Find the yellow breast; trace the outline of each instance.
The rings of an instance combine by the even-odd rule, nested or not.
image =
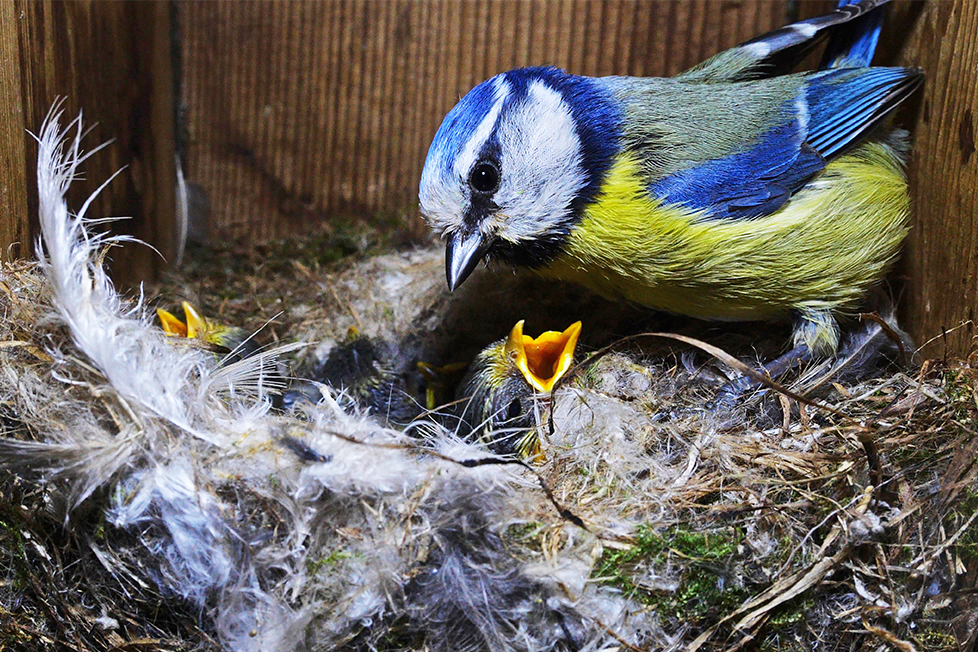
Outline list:
[[[896,257],[907,230],[909,204],[906,183],[897,154],[886,144],[871,141],[834,161],[774,214],[754,219],[710,219],[682,207],[667,205],[647,193],[635,158],[620,158],[612,168],[602,191],[570,235],[563,252],[542,274],[578,282],[610,298],[623,298],[646,306],[701,318],[733,320],[769,319],[785,315],[791,310],[835,310],[856,304],[869,287],[880,280]]]

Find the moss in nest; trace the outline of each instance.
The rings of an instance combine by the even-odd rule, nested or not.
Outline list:
[[[275,240],[262,247],[268,271],[275,273],[289,270],[296,263],[311,269],[328,266],[355,254],[361,254],[383,248],[383,238],[382,231],[356,220],[348,219],[338,219],[330,223],[330,228],[317,231],[305,238],[292,238]]]
[[[957,651],[961,649],[961,646],[954,634],[947,630],[946,625],[942,626],[928,626],[922,628],[912,636],[913,641],[919,646],[919,649],[931,652]]]
[[[952,532],[957,530],[956,523],[961,524],[965,523],[972,514],[978,512],[978,490],[968,488],[961,491],[956,509],[949,517],[948,530]],[[978,560],[978,519],[975,519],[961,534],[955,545],[956,551],[965,562],[972,562]]]
[[[306,564],[308,572],[312,575],[333,569],[341,564],[344,560],[353,558],[356,554],[342,549],[337,549],[330,552],[330,554],[318,560],[309,559]]]
[[[27,555],[24,545],[24,533],[31,532],[18,513],[16,505],[5,503],[0,506],[0,553],[6,561],[6,570],[5,574],[11,590],[18,592],[24,589],[28,580],[25,563]]]
[[[807,652],[812,648],[801,639],[792,633],[776,630],[767,633],[759,644],[756,649],[762,652]]]
[[[338,262],[382,253],[395,248],[400,244],[396,229],[385,227],[384,222],[373,221],[368,223],[361,219],[349,217],[337,217],[329,222],[328,228],[321,228],[302,237],[282,238],[260,243],[230,243],[215,241],[204,244],[189,243],[186,270],[188,276],[215,282],[222,278],[227,282],[221,293],[221,298],[229,300],[253,294],[255,288],[240,286],[239,281],[252,276],[281,276],[292,279],[299,270],[313,271],[335,267]]]
[[[793,603],[789,603],[779,610],[775,610],[772,616],[768,621],[768,625],[777,629],[781,629],[799,624],[804,623],[815,607],[816,603],[815,598],[808,598]]]
[[[547,529],[547,524],[536,521],[512,524],[507,527],[503,538],[508,541],[525,543],[536,539]]]
[[[712,622],[741,605],[751,594],[731,572],[737,563],[738,549],[744,535],[734,527],[710,532],[695,531],[673,526],[658,534],[650,526],[641,526],[635,536],[635,545],[625,550],[606,550],[596,565],[593,577],[603,582],[613,585],[652,608],[663,618],[680,623]],[[669,564],[683,567],[674,590],[650,588],[638,576],[644,568],[666,568]]]

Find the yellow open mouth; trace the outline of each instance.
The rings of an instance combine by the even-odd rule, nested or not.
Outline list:
[[[185,314],[186,324],[169,312],[158,308],[156,311],[161,323],[162,328],[167,335],[196,339],[202,339],[202,335],[209,331],[208,322],[185,300],[182,305]]]
[[[520,320],[513,328],[506,343],[506,352],[513,360],[529,384],[539,391],[548,393],[571,366],[582,325],[579,320],[562,332],[547,331],[535,338],[523,335],[524,320]]]

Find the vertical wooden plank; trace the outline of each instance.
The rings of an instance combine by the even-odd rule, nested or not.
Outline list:
[[[303,74],[303,66],[308,65],[312,70],[325,71],[324,51],[327,47],[317,28],[317,24],[312,18],[310,8],[304,3],[296,3],[301,9],[298,15],[299,29],[298,43],[309,53],[307,62],[295,61],[295,73],[297,88],[296,102],[299,106],[308,107],[305,114],[309,124],[309,132],[306,138],[298,138],[295,149],[295,159],[294,164],[297,176],[295,192],[299,193],[298,199],[305,205],[321,205],[321,196],[317,196],[316,190],[320,185],[320,179],[316,175],[316,162],[320,161],[322,156],[320,139],[325,130],[325,117],[320,108],[320,101],[323,94],[319,91],[322,86],[314,75]]]
[[[296,116],[297,110],[303,113],[302,106],[295,102],[296,94],[295,80],[298,73],[298,62],[296,57],[276,57],[277,64],[273,70],[273,78],[269,85],[271,97],[268,108],[267,145],[270,152],[270,166],[276,170],[285,195],[296,201],[295,184],[294,145],[296,136],[306,135],[309,125],[306,121],[299,125]],[[276,35],[291,52],[300,48],[304,51],[306,45],[296,38],[299,30],[299,19],[295,14],[303,8],[301,3],[271,3],[274,24],[283,26]]]
[[[385,3],[377,3],[374,8],[372,22],[375,26],[379,51],[384,54],[377,56],[371,78],[369,93],[370,120],[366,127],[369,137],[370,146],[369,155],[363,162],[362,175],[368,180],[366,203],[368,210],[376,211],[382,208],[382,198],[386,190],[386,181],[382,166],[384,137],[381,130],[381,125],[387,106],[385,99],[389,81],[390,59],[387,53],[392,52],[390,37],[390,7]]]
[[[740,14],[750,9],[750,5],[731,4],[730,0],[722,0],[712,3],[696,3],[702,6],[703,10],[698,16],[697,27],[699,35],[700,48],[698,52],[692,55],[696,62],[691,62],[687,58],[688,67],[708,57],[716,50],[721,50],[726,47],[725,43],[736,43],[740,25]]]
[[[953,0],[915,5],[904,18],[914,21],[908,42],[900,58],[903,63],[924,68],[927,77],[916,124],[910,174],[914,213],[912,228],[904,256],[904,270],[907,281],[901,321],[920,345],[936,337],[923,352],[928,355],[956,354],[965,355],[974,349],[976,307],[978,303],[978,159],[975,155],[978,106],[978,4],[970,0]]]
[[[552,28],[553,15],[550,8],[556,8],[556,3],[548,0],[532,0],[533,15],[531,29],[527,29],[527,37],[529,45],[528,65],[541,65],[547,62],[545,58],[548,47],[548,38]]]
[[[136,69],[149,77],[148,88],[139,95],[131,119],[135,122],[139,146],[134,161],[144,165],[146,173],[138,189],[140,193],[141,224],[137,225],[137,235],[155,247],[167,261],[174,262],[177,249],[176,208],[176,95],[174,76],[171,5],[164,2],[152,2],[136,10],[137,52],[141,42],[146,61],[145,66],[137,64]],[[162,265],[155,253],[142,251],[134,254],[135,274],[130,280],[134,283],[148,279],[155,275]]]
[[[570,56],[574,45],[574,21],[576,0],[555,0],[559,8],[559,19],[554,22],[556,29],[551,35],[549,40],[553,43],[555,64],[569,70],[574,66]]]
[[[390,145],[392,152],[394,173],[398,186],[402,187],[408,182],[411,166],[409,161],[411,144],[410,132],[412,123],[410,113],[416,88],[414,84],[416,75],[412,75],[412,71],[416,70],[416,45],[420,38],[418,32],[421,27],[418,23],[413,6],[409,0],[398,3],[398,28],[395,34],[395,41],[397,50],[395,78],[395,86],[399,91],[394,120],[394,129],[390,137]]]
[[[460,94],[471,86],[474,78],[474,57],[477,25],[478,21],[477,15],[481,3],[471,2],[460,3],[463,17],[462,22],[461,38],[457,45],[458,56],[456,66],[459,71],[459,82],[453,90],[453,94]]]
[[[583,74],[585,69],[585,57],[587,49],[586,38],[586,27],[588,19],[588,3],[584,0],[570,0],[566,9],[568,13],[566,18],[568,27],[566,34],[567,53],[564,66],[570,73]]]
[[[636,9],[632,25],[632,46],[626,73],[633,76],[644,76],[649,65],[653,26],[652,22],[656,4],[649,2],[635,2]]]
[[[71,119],[84,109],[87,124],[94,126],[85,143],[90,147],[111,140],[111,144],[85,163],[85,177],[72,187],[68,204],[76,206],[114,172],[126,168],[103,192],[90,209],[93,216],[130,216],[129,220],[113,223],[112,231],[132,235],[153,245],[171,260],[174,251],[175,175],[175,115],[172,66],[170,4],[163,2],[76,2],[70,3],[18,0],[5,4],[5,12],[12,9],[15,22],[5,25],[4,35],[15,38],[19,49],[19,68],[5,69],[2,74],[19,77],[21,114],[26,127],[36,132],[55,99],[64,97],[65,118]],[[129,246],[111,252],[117,279],[125,286],[150,277],[163,265],[158,255],[147,247]],[[23,158],[8,169],[23,172],[28,195],[28,214],[34,222],[36,213],[35,144],[24,135]]]
[[[515,67],[516,32],[517,28],[515,18],[517,9],[516,4],[520,0],[497,0],[490,3],[490,23],[495,34],[491,43],[498,45],[491,48],[491,64],[487,67],[486,77],[511,69]]]
[[[539,11],[539,5],[532,0],[523,0],[518,3],[518,12],[514,19],[515,23],[516,41],[514,48],[514,56],[512,60],[513,67],[521,67],[530,65],[532,61],[530,39],[531,32],[537,27],[536,17]]]
[[[682,57],[682,52],[676,52],[671,35],[676,32],[684,32],[688,27],[688,3],[672,2],[656,3],[656,11],[653,32],[656,36],[653,41],[654,48],[651,54],[652,65],[646,74],[652,76],[671,76],[682,70],[682,61],[676,63],[677,57]]]
[[[335,208],[335,194],[333,190],[337,170],[335,164],[337,133],[342,127],[336,115],[337,98],[340,91],[340,71],[343,65],[340,55],[341,41],[340,32],[343,28],[342,14],[343,4],[335,0],[326,5],[323,15],[325,28],[321,37],[326,45],[324,64],[319,73],[325,81],[325,86],[319,94],[320,98],[318,108],[324,119],[324,128],[320,145],[321,149],[316,157],[315,177],[317,181],[317,187],[321,189],[319,197],[320,204],[327,212]]]
[[[582,68],[578,72],[585,75],[594,76],[598,75],[599,64],[602,53],[600,48],[603,31],[603,24],[606,2],[586,2],[585,9],[587,18],[585,21],[581,46],[584,52]]]
[[[357,56],[363,60],[360,76],[356,79],[355,111],[356,115],[355,128],[354,132],[356,139],[352,148],[351,175],[360,182],[354,183],[351,204],[357,212],[366,212],[370,210],[367,197],[370,185],[366,165],[369,159],[373,136],[367,127],[373,109],[370,99],[376,84],[374,72],[378,58],[379,50],[368,50],[364,44],[378,43],[376,24],[374,17],[378,3],[359,3],[363,11],[360,18],[358,38],[359,46]]]
[[[27,176],[32,168],[26,167],[25,119],[20,77],[21,65],[18,35],[16,6],[9,2],[0,4],[0,97],[5,98],[5,110],[0,113],[0,261],[29,255],[32,246],[30,227]]]
[[[634,26],[639,3],[625,0],[618,3],[615,36],[616,49],[615,64],[615,69],[618,73],[628,75],[632,60],[631,54],[633,47]]]
[[[493,3],[476,2],[477,16],[474,27],[474,33],[473,50],[471,54],[473,62],[473,77],[470,81],[472,85],[485,78],[490,67],[489,61],[493,60],[497,49],[490,47],[493,40],[491,35],[496,31],[492,27],[490,10]]]
[[[602,5],[602,18],[599,30],[594,41],[597,46],[599,57],[593,73],[597,76],[609,75],[614,73],[619,69],[623,54],[626,50],[627,44],[620,39],[619,28],[621,13],[621,2],[617,0],[606,0]]]
[[[682,54],[681,63],[677,72],[684,70],[707,58],[714,49],[709,42],[705,33],[709,18],[720,4],[692,2],[687,4],[689,12],[688,17],[687,30],[673,30],[671,36],[672,47],[674,52]],[[683,37],[688,37],[687,44],[684,48]]]
[[[414,62],[410,69],[418,72],[412,80],[412,95],[415,99],[411,104],[410,120],[405,126],[406,146],[402,161],[405,177],[411,177],[411,170],[420,169],[417,162],[421,149],[426,146],[427,136],[417,127],[424,122],[424,100],[428,95],[425,88],[429,72],[427,65],[429,52],[428,48],[438,34],[430,22],[432,3],[422,3],[417,12],[412,12],[419,38],[412,46]]]
[[[412,129],[415,138],[412,155],[408,160],[411,170],[418,170],[422,168],[425,156],[430,139],[428,134],[433,132],[442,117],[431,94],[419,90],[423,101],[421,107],[420,120],[416,121]],[[447,4],[443,1],[432,3],[427,7],[430,11],[424,20],[423,24],[432,26],[432,31],[436,36],[427,46],[422,48],[424,55],[423,63],[424,79],[434,79],[438,77],[437,58],[433,46],[442,32],[440,28],[441,22],[441,16]],[[419,177],[418,173],[407,172],[412,177],[409,186],[413,198],[417,196]]]

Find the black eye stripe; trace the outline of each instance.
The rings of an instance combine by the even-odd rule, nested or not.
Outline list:
[[[470,171],[469,180],[469,185],[474,192],[485,194],[491,194],[498,188],[501,176],[498,166],[494,162],[484,159],[476,162]]]

